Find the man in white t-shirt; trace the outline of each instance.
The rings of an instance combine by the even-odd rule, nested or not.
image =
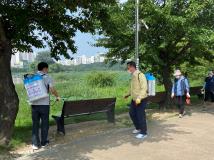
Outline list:
[[[33,100],[32,107],[32,148],[35,150],[39,149],[40,146],[43,147],[47,146],[49,143],[48,138],[49,122],[50,102],[50,97],[47,97],[34,101]],[[56,97],[57,101],[60,100],[59,96],[57,92],[54,87],[52,78],[48,75],[48,64],[44,62],[40,62],[38,65],[38,70],[37,74],[40,74],[43,78],[47,91],[47,92],[52,94]],[[40,119],[41,121],[41,136],[40,138],[39,133]],[[41,142],[40,140],[41,138]]]

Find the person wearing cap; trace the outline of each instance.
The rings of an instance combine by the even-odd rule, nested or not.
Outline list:
[[[132,76],[131,81],[130,89],[129,93],[123,98],[128,98],[130,95],[132,99],[129,113],[135,127],[135,130],[133,130],[132,134],[137,134],[136,137],[138,139],[143,139],[147,137],[147,131],[146,116],[145,109],[147,105],[147,99],[146,101],[147,95],[147,81],[145,75],[138,70],[136,68],[136,63],[132,61],[127,63],[127,67],[129,74],[130,72]]]
[[[213,103],[214,101],[214,75],[212,71],[211,70],[208,74],[208,75],[205,79],[205,86],[204,84],[205,94],[204,101],[207,102],[210,98]]]
[[[175,79],[174,80],[174,84],[173,82],[171,97],[174,98],[175,98],[176,104],[179,109],[179,117],[182,118],[184,116],[185,112],[185,108],[184,106],[186,97],[190,98],[189,89],[189,85],[188,81],[182,74],[180,70],[175,70],[174,75]]]

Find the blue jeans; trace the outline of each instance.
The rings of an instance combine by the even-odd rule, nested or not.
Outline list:
[[[147,100],[145,99],[143,99],[139,105],[136,105],[134,101],[131,102],[130,110],[129,113],[134,125],[137,130],[141,130],[141,134],[147,134],[147,129],[146,116],[145,109],[147,105]]]
[[[48,139],[49,122],[49,118],[50,106],[48,105],[33,105],[32,108],[32,144],[36,146],[40,146],[40,145],[44,146],[45,145],[49,142]],[[41,142],[40,140],[39,133],[40,121],[41,119]]]

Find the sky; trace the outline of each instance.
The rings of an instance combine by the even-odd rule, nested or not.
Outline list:
[[[96,55],[100,52],[104,53],[108,52],[106,51],[108,50],[102,47],[95,47],[91,45],[96,43],[96,40],[94,40],[100,37],[98,36],[93,36],[92,34],[88,33],[82,33],[78,31],[76,34],[75,39],[74,37],[75,41],[75,45],[77,46],[77,54],[73,55],[73,57],[75,57],[83,55],[89,56]],[[35,48],[33,48],[33,52],[37,53],[41,51],[48,50],[48,48],[39,49]],[[123,3],[127,1],[128,0],[120,0],[121,3]]]
[[[81,56],[82,55],[91,56],[96,55],[101,52],[104,53],[108,52],[106,51],[108,50],[102,47],[97,47],[91,46],[96,43],[96,39],[100,37],[98,36],[93,36],[92,34],[88,33],[81,33],[79,30],[76,34],[75,38],[74,36],[75,44],[77,47],[77,52],[73,57]],[[47,47],[42,49],[33,48],[33,52],[37,53],[45,50],[49,50],[49,48]]]

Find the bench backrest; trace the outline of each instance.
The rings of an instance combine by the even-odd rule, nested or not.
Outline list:
[[[157,92],[155,96],[150,96],[147,98],[148,102],[155,103],[159,103],[163,101],[164,101],[164,100],[166,96],[166,92]]]
[[[190,90],[190,94],[195,95],[201,94],[201,89],[204,87],[200,86],[196,86],[198,87],[191,87]]]
[[[157,92],[155,96],[149,96],[148,98],[148,102],[153,103],[159,103],[164,101],[166,97],[166,92]],[[196,87],[191,87],[190,90],[190,94],[192,95],[196,95],[201,94],[201,92],[202,86],[198,86]]]
[[[116,102],[116,98],[105,98],[103,99],[96,99],[86,100],[70,101],[66,101],[64,102],[62,114],[65,116],[69,116],[77,114],[91,113],[96,112],[102,111],[109,110],[114,107]]]

